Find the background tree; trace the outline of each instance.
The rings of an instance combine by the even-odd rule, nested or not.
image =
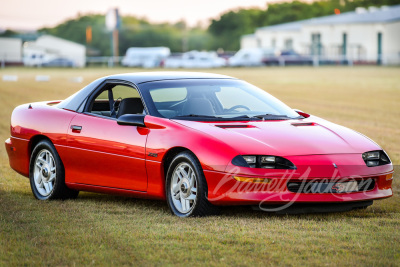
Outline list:
[[[221,15],[220,18],[211,20],[209,27],[206,29],[199,26],[189,28],[183,20],[176,23],[150,23],[147,19],[130,16],[123,16],[120,31],[119,54],[123,56],[129,47],[166,46],[170,48],[172,52],[180,52],[190,50],[216,50],[220,48],[233,51],[239,49],[241,36],[245,34],[254,33],[255,28],[334,14],[336,8],[342,12],[353,11],[358,7],[364,7],[400,4],[400,0],[323,0],[311,2],[295,1],[269,4],[263,9],[258,8],[230,10]],[[100,55],[109,56],[111,52],[111,37],[105,26],[105,16],[101,14],[89,14],[68,20],[52,28],[43,28],[39,30],[39,34],[49,34],[87,45],[88,55]],[[92,29],[92,42],[86,44],[86,29],[89,25]],[[10,30],[5,30],[0,36],[22,36]]]
[[[228,11],[222,15],[219,19],[212,20],[208,30],[214,39],[213,49],[220,47],[230,50],[235,50],[239,49],[240,43],[240,36],[245,34],[254,33],[255,29],[259,27],[267,26],[317,17],[335,14],[335,9],[339,9],[342,12],[353,11],[358,7],[364,7],[400,4],[400,0],[321,0],[323,1],[306,2],[296,1],[268,4],[265,9],[242,9],[234,11]]]

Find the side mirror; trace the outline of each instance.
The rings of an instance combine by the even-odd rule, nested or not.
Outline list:
[[[145,115],[143,114],[124,114],[126,115],[122,115],[117,119],[117,123],[120,125],[125,125],[142,127],[146,127],[144,121]]]

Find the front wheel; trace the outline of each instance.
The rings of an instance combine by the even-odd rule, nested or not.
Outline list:
[[[201,216],[205,216],[218,213],[218,209],[209,202],[207,196],[208,190],[206,180],[200,165],[196,157],[191,152],[182,152],[173,159],[168,170],[166,180],[166,193],[168,205],[172,213],[180,217]]]
[[[30,181],[31,189],[35,197],[40,200],[76,198],[79,192],[68,188],[65,184],[65,172],[60,158],[56,150],[51,142],[47,140],[43,140],[36,145],[32,152],[30,162]]]

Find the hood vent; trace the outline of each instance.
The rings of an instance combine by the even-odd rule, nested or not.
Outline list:
[[[296,127],[301,126],[313,126],[317,125],[316,123],[312,122],[308,122],[306,123],[291,123],[291,125]]]
[[[254,126],[250,125],[214,125],[217,127],[225,129],[236,128],[254,128]]]

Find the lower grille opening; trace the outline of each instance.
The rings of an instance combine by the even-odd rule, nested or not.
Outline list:
[[[371,178],[366,179],[358,180],[343,180],[330,182],[324,181],[315,181],[315,180],[307,182],[308,181],[290,181],[287,183],[287,187],[290,192],[297,193],[339,193],[362,192],[369,191],[375,189],[375,179]],[[346,191],[346,186],[351,190]],[[352,185],[354,187],[351,189]]]

